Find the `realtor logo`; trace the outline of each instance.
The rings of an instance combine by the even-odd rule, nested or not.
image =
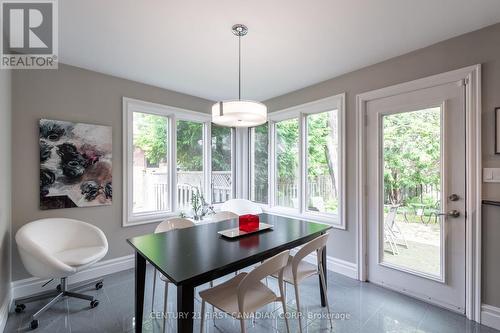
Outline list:
[[[12,69],[56,69],[58,64],[57,31],[57,0],[45,0],[41,1],[33,0],[29,1],[15,0],[0,0],[1,6],[2,29],[1,38],[1,60],[0,67]]]

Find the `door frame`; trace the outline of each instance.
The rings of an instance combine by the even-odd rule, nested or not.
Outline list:
[[[466,149],[466,224],[465,229],[466,235],[465,258],[466,262],[465,291],[465,314],[468,319],[480,322],[481,300],[481,169],[482,164],[481,147],[481,65],[479,64],[459,69],[363,93],[356,95],[356,122],[357,156],[356,171],[357,175],[356,198],[358,203],[357,212],[357,257],[358,279],[365,282],[367,278],[367,243],[366,196],[368,188],[366,182],[366,106],[369,101],[463,80],[465,85]]]

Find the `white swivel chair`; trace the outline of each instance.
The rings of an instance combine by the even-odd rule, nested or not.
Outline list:
[[[294,285],[297,308],[297,312],[300,314],[299,288],[298,286],[301,281],[312,276],[319,275],[324,292],[327,309],[331,328],[333,328],[333,324],[328,301],[326,283],[323,270],[322,255],[328,239],[329,234],[324,234],[305,244],[294,256],[290,255],[288,259],[288,264],[284,270],[283,277],[284,282]],[[317,265],[315,265],[308,263],[303,260],[305,257],[313,252],[317,252]],[[299,322],[299,332],[302,332],[302,328],[301,315],[298,316]],[[276,274],[273,274],[274,277],[280,277]]]
[[[100,303],[92,296],[78,293],[74,291],[95,283],[96,289],[101,289],[103,285],[102,279],[82,284],[70,289],[68,288],[66,278],[94,264],[104,257],[108,250],[108,244],[104,233],[98,228],[92,225],[78,220],[62,218],[47,218],[28,223],[17,231],[15,238],[22,261],[27,271],[33,276],[44,279],[60,279],[60,283],[55,290],[41,293],[33,296],[15,300],[16,312],[23,312],[26,303],[51,297],[55,297],[32,316],[30,326],[33,330],[38,327],[40,315],[65,296],[78,298],[90,301],[90,307],[95,308]]]
[[[255,203],[251,201],[244,199],[230,199],[222,204],[221,211],[228,211],[238,215],[253,214],[257,215],[263,212],[261,207]]]
[[[173,230],[187,228],[195,226],[195,223],[187,219],[181,218],[170,218],[159,224],[155,229],[154,233],[168,232]],[[170,283],[169,279],[162,274],[160,274],[160,278],[165,284],[164,290],[163,329],[165,333],[166,319],[168,299],[168,288]],[[152,301],[152,305],[151,310],[153,313],[154,307],[154,302],[156,283],[157,270],[153,267],[153,280]]]
[[[203,317],[201,319],[200,332],[203,333],[204,327],[204,322],[205,306],[206,302],[212,305],[239,320],[242,333],[246,333],[245,320],[253,314],[260,308],[270,303],[277,302],[281,302],[284,311],[284,315],[287,331],[289,333],[289,328],[285,303],[286,305],[285,295],[283,291],[283,270],[286,266],[289,255],[289,251],[285,251],[268,260],[248,273],[241,273],[229,280],[215,287],[200,292],[199,294],[202,299],[201,313]],[[280,295],[278,296],[270,289],[260,281],[274,273],[278,273]]]

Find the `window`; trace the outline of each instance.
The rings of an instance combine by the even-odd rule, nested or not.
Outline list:
[[[344,153],[345,149],[344,130],[344,95],[342,94],[269,114],[269,123],[249,130],[249,177],[250,181],[249,196],[251,200],[263,204],[264,210],[272,213],[298,217],[326,223],[341,229],[345,229],[345,198]]]
[[[206,202],[220,203],[234,197],[235,189],[234,183],[235,163],[235,129],[210,125],[212,115],[123,97],[123,171],[124,175],[123,216],[123,226],[127,226],[162,221],[168,217],[178,216],[183,213],[189,216],[191,212],[191,197],[198,191],[204,195]]]
[[[226,201],[232,197],[232,168],[232,143],[233,141],[231,128],[219,126],[212,124],[211,127],[211,164],[212,168],[211,173],[211,179],[212,203],[221,203]]]
[[[307,125],[307,178],[306,209],[311,212],[328,213],[336,213],[338,206],[339,171],[338,148],[338,131],[337,110],[334,110],[315,114],[307,115],[306,119]]]
[[[276,162],[275,175],[276,179],[275,190],[275,202],[276,206],[295,208],[299,208],[298,196],[299,178],[299,120],[296,118],[277,122],[275,125],[275,142]]]
[[[133,199],[133,214],[149,213],[165,211],[167,212],[171,209],[168,198],[169,191],[168,162],[168,119],[167,117],[139,112],[133,112],[133,154],[132,158],[133,170],[133,183],[132,187]]]
[[[203,148],[203,133],[204,123],[184,120],[177,120],[177,130],[176,128],[177,138],[176,152],[177,160],[177,207],[182,210],[186,209],[190,207],[192,195],[197,191],[204,192],[204,167],[203,163],[204,159]]]
[[[269,159],[268,155],[269,143],[269,125],[267,123],[250,129],[250,163],[249,167],[250,181],[250,200],[258,203],[267,204],[268,202],[268,196],[269,172],[268,163]]]

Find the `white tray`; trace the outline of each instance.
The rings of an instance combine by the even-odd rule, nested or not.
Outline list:
[[[259,228],[254,231],[248,232],[243,231],[239,230],[239,227],[218,231],[218,234],[228,238],[235,238],[259,232],[265,230],[272,229],[273,225],[265,223],[259,223]]]

